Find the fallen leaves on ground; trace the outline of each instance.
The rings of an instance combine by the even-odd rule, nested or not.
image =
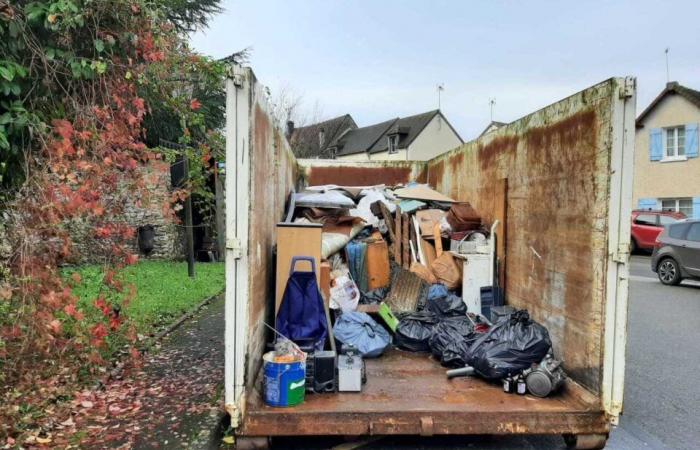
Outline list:
[[[203,417],[220,408],[216,403],[223,377],[223,352],[219,341],[208,339],[204,342],[198,342],[196,330],[189,330],[184,338],[193,340],[192,345],[173,348],[165,344],[155,353],[145,355],[139,365],[129,365],[119,377],[109,381],[100,389],[87,389],[75,394],[72,400],[58,407],[41,427],[23,440],[27,448],[71,448],[92,449],[113,448],[120,449],[169,447],[163,442],[184,442],[200,430],[192,429],[198,422],[192,418]]]

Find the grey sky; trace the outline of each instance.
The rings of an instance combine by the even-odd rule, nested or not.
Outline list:
[[[209,29],[192,36],[194,49],[217,58],[249,46],[253,47],[251,64],[259,79],[275,91],[286,85],[302,96],[308,109],[317,101],[325,118],[350,112],[361,127],[393,117],[423,112],[437,107],[436,83],[445,83],[441,109],[466,141],[476,136],[489,121],[489,98],[496,97],[495,119],[507,122],[612,76],[634,75],[638,77],[638,112],[662,89],[666,81],[664,49],[670,47],[671,79],[700,90],[700,25],[700,1],[666,2],[634,1],[606,2],[483,1],[332,1],[224,1],[225,12],[213,20]]]

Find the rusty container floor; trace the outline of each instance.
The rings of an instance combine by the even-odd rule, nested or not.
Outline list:
[[[438,434],[514,434],[607,433],[609,428],[598,398],[574,383],[569,381],[563,391],[547,399],[504,393],[499,384],[491,384],[477,378],[458,378],[448,381],[443,367],[428,355],[392,350],[377,359],[366,360],[367,380],[361,393],[307,394],[304,404],[290,408],[271,408],[262,403],[259,379],[256,388],[249,391],[246,411],[241,434],[251,436],[339,435]]]

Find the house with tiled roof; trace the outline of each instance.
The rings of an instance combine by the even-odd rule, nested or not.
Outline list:
[[[329,144],[345,133],[358,128],[353,118],[348,113],[331,119],[306,126],[296,128],[293,121],[287,121],[287,137],[291,147],[296,157],[301,158],[318,158],[327,159],[333,157],[328,151]]]
[[[492,120],[487,126],[478,136],[478,138],[479,138],[506,125],[507,125],[507,123],[498,121],[494,121]]]
[[[463,140],[444,116],[440,110],[434,110],[424,113],[401,118],[395,118],[375,124],[346,131],[335,138],[328,146],[328,150],[332,158],[343,160],[359,161],[378,160],[428,160],[463,144]]]
[[[684,212],[688,217],[700,218],[700,168],[698,127],[700,123],[700,91],[686,87],[676,82],[669,82],[662,91],[638,117],[636,121],[633,203],[638,209],[669,210]]]

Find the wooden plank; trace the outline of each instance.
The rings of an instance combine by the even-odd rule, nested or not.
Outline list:
[[[435,243],[436,257],[438,257],[442,254],[443,250],[441,232],[441,228],[439,223],[435,223],[434,226],[433,232],[435,239]]]
[[[367,246],[366,261],[367,267],[368,289],[371,290],[388,286],[390,283],[390,269],[388,245],[384,239],[379,234],[379,239],[367,240]]]
[[[420,242],[422,253],[425,259],[425,264],[427,267],[431,267],[432,263],[437,257],[436,250],[434,246],[429,242],[421,237]]]
[[[409,215],[401,213],[401,230],[402,242],[401,246],[402,256],[402,264],[405,270],[409,270],[411,261],[410,252],[410,248],[409,244],[410,240],[410,232]]]
[[[497,236],[496,249],[496,255],[499,261],[499,285],[504,293],[506,288],[506,256],[507,234],[507,211],[508,181],[507,177],[498,180],[495,187],[494,200],[494,219],[499,220],[500,224],[496,231]]]
[[[309,256],[315,258],[317,283],[321,285],[319,265],[321,260],[321,244],[322,226],[319,224],[308,225],[294,224],[277,224],[277,252],[275,317],[279,308],[289,276],[291,260],[295,256]],[[310,270],[308,262],[302,262],[297,265],[300,270]]]
[[[439,223],[445,215],[444,211],[437,209],[427,209],[425,210],[416,211],[415,216],[420,226],[421,236],[429,238],[433,237],[434,233],[434,223]]]
[[[416,261],[418,257],[418,251],[416,247],[416,236],[415,229],[411,222],[412,222],[410,215],[405,215],[404,218],[406,223],[408,227],[407,236],[408,244],[409,248],[413,247],[412,248],[415,253]],[[409,267],[410,269],[410,264],[413,260],[409,257]]]
[[[402,238],[403,234],[402,227],[402,215],[400,207],[397,206],[396,213],[395,227],[396,233],[395,232],[394,251],[394,257],[395,261],[398,265],[402,265],[402,261],[403,257],[402,254],[403,242]]]
[[[329,261],[322,261],[320,267],[320,288],[324,301],[327,305],[329,304],[330,292],[330,277],[331,267]]]
[[[391,243],[394,243],[396,239],[395,230],[395,226],[393,217],[391,213],[384,203],[380,201],[379,206],[381,213],[387,227],[389,236]]]
[[[423,248],[421,242],[421,233],[418,221],[415,215],[412,216],[413,232],[411,236],[411,239],[414,243],[418,258],[419,262],[423,264],[427,264],[426,258],[423,252]]]

